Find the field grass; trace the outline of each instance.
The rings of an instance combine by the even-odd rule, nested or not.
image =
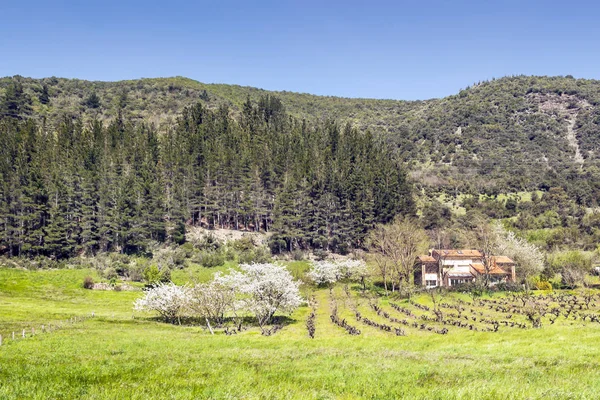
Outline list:
[[[96,317],[72,324],[64,324],[64,328],[23,339],[5,340],[0,349],[0,399],[55,399],[84,398],[88,399],[209,398],[388,399],[392,398],[431,399],[571,399],[597,398],[600,391],[600,323],[560,319],[554,326],[547,323],[540,329],[502,328],[496,333],[450,327],[448,335],[441,335],[405,326],[406,336],[397,336],[356,321],[355,310],[377,323],[386,323],[386,318],[375,313],[366,300],[353,289],[349,298],[340,285],[332,291],[339,315],[361,330],[361,336],[351,336],[329,320],[331,296],[328,289],[311,290],[317,301],[316,338],[308,338],[305,322],[310,310],[306,305],[291,315],[289,324],[273,336],[261,336],[257,328],[251,328],[237,335],[227,336],[218,331],[213,337],[203,326],[178,326],[165,324],[148,315],[132,315],[132,302],[141,292],[89,291],[81,287],[82,278],[94,272],[87,270],[30,271],[0,268],[0,333],[35,326],[45,322],[96,313]],[[406,317],[392,309],[390,302],[411,309],[416,316],[426,313],[403,300],[382,299],[377,304],[396,318]],[[211,272],[199,268],[195,271],[179,271],[175,277],[180,282],[190,275],[209,276]],[[423,296],[416,299],[420,304],[431,305],[429,298]],[[487,314],[500,316],[495,310],[480,308]],[[457,301],[458,297],[450,296],[445,301]],[[302,263],[293,266],[302,271]]]

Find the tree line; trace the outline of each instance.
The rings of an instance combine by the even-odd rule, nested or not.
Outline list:
[[[0,230],[0,253],[10,256],[47,256],[57,259],[101,252],[144,253],[151,243],[184,243],[186,226],[272,232],[270,243],[274,252],[310,249],[344,252],[361,245],[374,224],[388,222],[399,214],[412,214],[414,210],[411,187],[397,157],[377,137],[331,120],[313,122],[290,117],[277,97],[264,96],[258,102],[246,101],[241,112],[235,115],[226,105],[213,110],[200,103],[185,109],[175,123],[163,131],[146,122],[137,122],[121,113],[110,123],[65,117],[56,125],[7,112],[0,117]],[[17,89],[10,92],[11,108],[25,108]]]

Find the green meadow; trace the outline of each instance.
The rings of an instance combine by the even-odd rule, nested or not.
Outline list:
[[[367,300],[359,295],[358,287],[351,287],[348,296],[339,284],[334,290],[305,288],[304,296],[316,296],[316,338],[308,338],[306,322],[310,309],[306,304],[286,319],[284,328],[272,336],[262,336],[258,328],[252,327],[236,335],[226,336],[220,328],[212,336],[202,324],[169,325],[149,314],[133,313],[132,303],[142,292],[86,290],[82,288],[83,277],[95,274],[90,270],[27,270],[0,268],[0,333],[4,338],[0,351],[0,399],[188,399],[192,398],[229,399],[385,399],[398,398],[421,399],[596,399],[600,390],[600,323],[559,317],[553,325],[544,317],[542,329],[520,329],[501,326],[497,332],[476,331],[450,326],[448,334],[438,334],[410,326],[403,327],[407,336],[399,336],[356,321],[356,311],[373,321],[399,326],[374,312]],[[403,300],[378,298],[378,305],[399,320],[407,317],[390,306],[396,304],[411,310],[417,318],[426,312]],[[361,330],[361,335],[351,336],[329,319],[332,297],[337,302],[339,316]],[[213,271],[199,268],[177,271],[172,277],[177,283],[208,279]],[[471,301],[466,295],[447,295],[444,302]],[[488,308],[474,306],[483,313],[500,318],[500,313]],[[431,299],[424,295],[416,298],[420,304],[431,305]],[[300,262],[289,267],[298,275],[304,270]],[[70,323],[72,317],[89,317],[93,311],[96,317]],[[54,326],[51,332],[41,332],[41,324]],[[513,319],[525,322],[525,316],[517,315]],[[19,338],[24,328],[28,337]],[[12,341],[12,331],[19,333]]]

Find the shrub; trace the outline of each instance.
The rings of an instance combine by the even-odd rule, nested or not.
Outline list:
[[[250,251],[246,251],[242,252],[239,256],[239,263],[245,264],[254,263],[267,263],[271,261],[271,255],[269,249],[262,247],[260,247]]]
[[[250,251],[254,249],[256,245],[252,236],[243,236],[242,238],[235,240],[231,242],[231,246],[236,250],[240,252]]]
[[[292,256],[293,260],[297,261],[301,261],[305,259],[304,254],[301,250],[295,250],[292,252]]]
[[[177,267],[182,267],[185,261],[186,257],[186,252],[181,248],[173,248],[169,247],[156,250],[153,254],[153,262],[156,263],[161,270],[174,268]]]
[[[583,285],[585,278],[585,272],[575,269],[564,268],[561,272],[561,276],[562,282],[563,287],[572,289],[580,285]]]
[[[523,287],[519,284],[514,282],[499,282],[494,288],[498,290],[498,291],[513,292],[519,292],[523,291]]]
[[[109,280],[111,281],[116,279],[118,275],[115,269],[113,268],[108,268],[103,271],[103,273],[104,277]]]
[[[94,285],[94,281],[92,277],[90,276],[86,276],[83,281],[83,287],[86,289],[93,289]]]
[[[194,240],[193,244],[195,248],[204,251],[215,251],[219,250],[222,246],[222,242],[211,232],[202,236],[198,239]]]
[[[551,283],[547,281],[540,281],[536,283],[536,288],[539,290],[545,290],[550,291],[553,289]]]
[[[133,281],[138,282],[143,281],[144,277],[143,273],[145,269],[149,264],[149,260],[145,258],[138,258],[131,264],[128,270],[128,278]]]
[[[322,261],[327,259],[329,254],[326,250],[319,249],[315,249],[313,252],[313,253],[315,257],[318,261]]]
[[[127,275],[129,271],[129,267],[128,264],[126,264],[119,262],[115,262],[113,265],[114,270],[118,276],[125,276]]]
[[[194,247],[192,243],[187,242],[182,245],[181,244],[181,249],[184,251],[185,255],[185,257],[190,258],[193,256],[195,248]]]
[[[274,254],[280,254],[286,250],[287,248],[287,243],[285,240],[275,236],[273,236],[269,241],[269,245],[271,253]]]
[[[168,269],[160,270],[156,264],[152,264],[144,269],[143,276],[144,280],[148,285],[152,285],[156,284],[160,282],[168,282],[171,277],[170,270]]]
[[[224,265],[225,261],[225,259],[224,255],[218,252],[206,252],[202,254],[201,259],[201,264],[203,267],[210,268]]]

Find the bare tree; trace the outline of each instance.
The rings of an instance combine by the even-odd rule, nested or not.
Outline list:
[[[373,230],[372,230],[367,239],[367,245],[371,251],[369,256],[375,263],[383,282],[385,291],[387,296],[388,290],[388,280],[389,266],[390,262],[387,256],[388,240],[388,232],[384,225],[379,225]]]
[[[489,288],[490,282],[490,277],[491,273],[494,268],[494,262],[493,258],[496,248],[497,250],[496,232],[490,224],[483,219],[477,219],[475,231],[477,238],[478,246],[482,255],[482,262],[484,269],[484,278],[485,286]]]
[[[387,279],[389,274],[391,276],[392,286],[392,293],[403,284],[410,284],[411,280],[410,278],[414,268],[416,256],[427,249],[429,243],[429,239],[425,231],[413,220],[407,217],[397,217],[391,224],[385,225],[378,225],[376,229],[371,232],[368,242],[382,275],[387,293]]]

